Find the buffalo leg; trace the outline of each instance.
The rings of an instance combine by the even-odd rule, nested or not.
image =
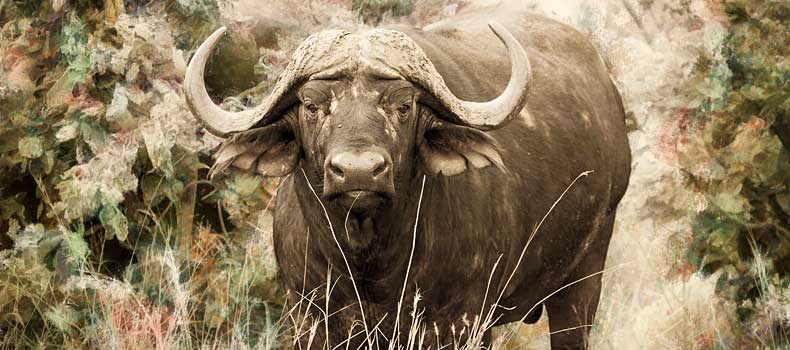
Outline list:
[[[601,228],[598,239],[593,245],[585,257],[569,277],[567,283],[582,280],[554,295],[546,301],[545,305],[548,313],[551,336],[551,350],[587,350],[587,340],[590,328],[593,323],[599,300],[601,287],[601,274],[595,274],[603,270],[614,221],[614,213],[612,213]]]

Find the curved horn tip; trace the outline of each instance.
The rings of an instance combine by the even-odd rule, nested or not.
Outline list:
[[[510,48],[510,41],[515,41],[515,39],[510,31],[503,26],[503,25],[496,21],[491,21],[487,23],[489,27],[494,33],[506,46],[506,47]]]
[[[511,76],[508,84],[502,94],[493,100],[483,103],[463,101],[469,114],[468,118],[461,117],[468,125],[481,130],[493,130],[503,126],[518,115],[526,103],[527,93],[532,74],[529,59],[524,49],[516,38],[502,25],[495,21],[489,21],[488,26],[506,47],[511,61]]]
[[[183,85],[185,100],[192,113],[208,131],[217,136],[226,137],[231,133],[246,130],[257,122],[256,113],[252,110],[240,112],[228,112],[216,105],[208,94],[204,80],[205,66],[214,47],[228,28],[223,26],[214,31],[198,48],[195,52],[187,67]]]
[[[227,31],[227,27],[226,26],[222,26],[215,30],[213,34],[218,34],[216,33],[223,34]]]
[[[208,44],[208,46],[213,47],[221,36],[226,33],[227,29],[226,25],[221,27],[217,29],[203,42]]]
[[[497,31],[502,29],[503,27],[499,22],[495,21],[491,21],[487,22],[487,24],[492,31],[497,32]]]

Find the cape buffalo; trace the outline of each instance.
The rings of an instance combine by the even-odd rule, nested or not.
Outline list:
[[[198,48],[187,70],[184,89],[191,111],[210,133],[228,138],[216,153],[215,172],[228,168],[271,176],[284,176],[275,198],[274,249],[290,299],[312,314],[305,329],[297,330],[297,347],[358,349],[412,344],[415,339],[409,328],[418,318],[424,321],[411,330],[430,330],[424,341],[444,345],[460,340],[488,339],[487,327],[517,321],[536,322],[545,306],[550,323],[552,349],[583,349],[598,305],[601,279],[617,206],[629,182],[630,162],[623,103],[602,58],[586,37],[570,27],[538,15],[500,8],[462,16],[421,29],[402,27],[368,29],[355,33],[332,29],[311,35],[299,47],[267,97],[257,107],[241,112],[227,112],[213,103],[203,83],[205,62],[226,29],[218,29]]]

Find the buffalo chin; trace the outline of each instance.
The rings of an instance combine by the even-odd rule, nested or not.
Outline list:
[[[389,201],[388,197],[382,193],[365,190],[354,190],[339,194],[331,200],[346,212],[350,212],[358,216],[371,215],[378,209],[386,205]]]

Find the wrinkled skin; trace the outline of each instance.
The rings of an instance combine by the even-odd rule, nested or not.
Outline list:
[[[493,141],[480,131],[439,121],[431,110],[418,103],[419,89],[404,79],[383,79],[370,71],[363,68],[353,75],[343,76],[336,80],[313,80],[303,85],[298,94],[301,104],[293,128],[299,131],[299,143],[305,156],[302,165],[322,199],[340,206],[343,210],[366,216],[375,216],[375,210],[381,208],[388,209],[404,192],[403,184],[407,184],[414,178],[415,150],[418,143],[423,146],[422,161],[433,162],[430,166],[443,172],[462,172],[452,162],[443,158],[438,146],[434,146],[435,150],[424,150],[432,145],[440,145],[450,149],[450,144],[464,142],[464,147],[478,146],[484,152],[491,152],[496,155]],[[345,179],[341,181],[333,179],[331,162],[344,153],[360,154],[365,152],[379,154],[382,162],[380,178],[371,179],[364,173],[361,179]],[[478,160],[477,167],[490,166],[490,161],[484,157]]]
[[[605,66],[592,45],[578,32],[543,17],[500,9],[466,15],[424,31],[398,27],[420,46],[454,94],[466,100],[487,101],[497,96],[509,81],[508,56],[484,23],[492,19],[499,21],[520,41],[531,61],[533,74],[525,107],[516,119],[496,130],[486,131],[463,125],[450,117],[426,88],[386,69],[387,63],[368,58],[364,33],[358,51],[349,53],[356,63],[343,69],[323,68],[319,74],[293,87],[293,97],[275,121],[233,134],[218,156],[218,165],[277,176],[286,175],[278,189],[274,225],[275,251],[292,304],[302,304],[297,313],[309,312],[319,323],[311,347],[344,346],[351,332],[350,349],[363,345],[366,331],[378,334],[378,347],[386,348],[388,341],[373,329],[376,325],[388,339],[397,327],[400,346],[405,346],[415,295],[419,292],[424,327],[438,329],[442,334],[427,336],[445,345],[452,343],[451,324],[459,331],[468,322],[492,313],[492,326],[517,321],[536,322],[545,307],[549,317],[552,349],[585,349],[586,335],[594,317],[600,292],[600,282],[617,206],[628,184],[630,160],[622,102]],[[588,170],[561,198],[530,242],[530,235],[568,185]],[[298,340],[297,348],[307,348],[308,334]],[[325,325],[322,314],[332,314]],[[399,312],[401,292],[405,297]],[[307,331],[310,320],[299,331]],[[495,301],[503,307],[490,308]]]
[[[378,205],[380,201],[390,201],[401,189],[395,187],[395,178],[400,185],[403,179],[412,174],[413,162],[403,160],[412,157],[418,120],[412,111],[416,105],[417,90],[409,82],[402,80],[380,80],[363,73],[336,81],[310,81],[301,88],[299,94],[301,105],[299,116],[300,143],[307,160],[303,164],[307,173],[316,180],[317,189],[327,201],[339,201],[343,207],[350,208],[351,203],[346,193],[356,190],[375,192],[367,196],[361,201],[357,198],[356,209],[369,209]],[[343,152],[366,152],[380,153],[385,160],[383,177],[379,182],[363,178],[351,183],[342,183],[329,179],[331,171],[327,171],[329,158]],[[316,113],[311,113],[310,108],[316,109]]]

